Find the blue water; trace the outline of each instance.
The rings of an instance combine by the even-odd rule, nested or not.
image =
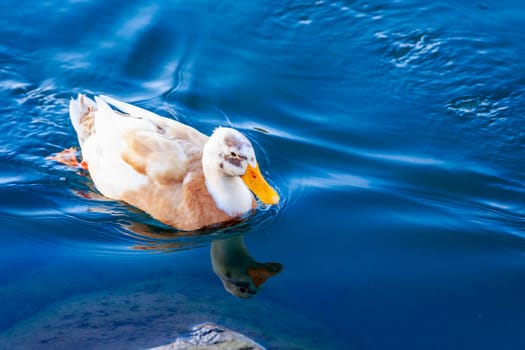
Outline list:
[[[2,0],[0,10],[0,348],[143,348],[170,342],[196,323],[212,320],[249,335],[268,348],[387,349],[525,349],[525,295],[525,79],[525,2],[511,1],[279,1],[25,1]],[[253,141],[262,167],[284,201],[277,208],[260,209],[254,217],[232,228],[184,235],[166,228],[130,206],[99,197],[89,177],[47,160],[47,156],[78,143],[68,119],[68,100],[78,92],[109,95],[177,119],[209,134],[217,125],[230,125],[244,132]],[[251,255],[260,261],[280,262],[284,268],[252,299],[240,300],[228,293],[211,268],[210,245],[233,236],[243,239]],[[76,311],[134,295],[143,298],[127,311],[117,301],[99,325],[95,313]],[[47,337],[54,325],[61,329]],[[66,323],[77,316],[82,322]]]

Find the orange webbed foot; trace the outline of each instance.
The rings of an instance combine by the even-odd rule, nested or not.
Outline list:
[[[85,170],[89,169],[86,161],[78,162],[77,157],[77,151],[75,147],[71,147],[63,150],[52,156],[47,157],[47,159],[53,160],[65,165],[72,167],[79,167]]]

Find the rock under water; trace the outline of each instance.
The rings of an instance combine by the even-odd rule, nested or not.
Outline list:
[[[193,327],[190,337],[179,338],[174,342],[170,344],[149,349],[151,350],[219,350],[223,349],[232,350],[264,350],[262,346],[251,339],[241,334],[212,323],[207,323]]]

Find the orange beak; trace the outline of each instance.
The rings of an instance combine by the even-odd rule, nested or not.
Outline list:
[[[245,174],[241,177],[244,182],[247,186],[263,203],[268,204],[275,204],[279,203],[280,198],[276,191],[268,184],[262,175],[257,164],[255,168],[248,164],[247,170]]]
[[[256,288],[259,288],[267,279],[273,275],[273,274],[269,272],[262,268],[255,268],[253,269],[248,269],[248,273],[252,280]]]

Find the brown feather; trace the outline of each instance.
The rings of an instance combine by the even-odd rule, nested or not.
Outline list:
[[[208,137],[191,128],[173,127],[165,122],[155,121],[156,131],[140,132],[130,132],[124,135],[126,149],[121,155],[123,160],[134,168],[139,173],[148,175],[148,183],[141,188],[124,193],[121,199],[138,208],[145,211],[158,220],[166,224],[182,230],[194,230],[234,219],[217,207],[206,187],[202,166],[202,149]],[[180,160],[174,147],[181,147],[187,158],[183,173],[178,171],[157,172],[151,174],[147,163],[159,164],[159,162],[167,162],[175,167]],[[156,135],[147,135],[151,133]]]
[[[91,134],[95,133],[95,125],[94,120],[95,112],[90,108],[88,108],[88,111],[82,115],[79,121],[79,126],[80,126],[78,134],[79,142],[81,146],[84,142]]]
[[[231,220],[234,217],[231,217],[217,207],[213,199],[207,190],[202,170],[188,174],[187,176],[191,176],[190,180],[183,183],[168,185],[160,185],[150,180],[148,184],[137,190],[124,193],[122,199],[132,205],[147,212],[156,219],[168,225],[173,226],[182,230],[193,230]]]

